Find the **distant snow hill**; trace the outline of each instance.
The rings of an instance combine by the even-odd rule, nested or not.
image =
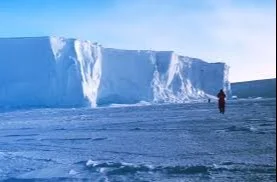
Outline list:
[[[268,98],[276,98],[276,78],[272,78],[274,79],[267,79],[250,81],[233,83],[231,85],[232,91],[232,95],[234,95],[238,97],[239,98],[259,97]]]
[[[210,98],[217,93],[219,89],[224,88],[228,94],[230,91],[230,84],[228,80],[229,68],[225,63],[208,63],[198,59],[181,56],[171,51],[128,50],[124,50],[105,48],[95,43],[73,39],[69,39],[58,37],[37,37],[33,38],[0,38],[0,107],[77,107],[90,106],[94,107],[103,105],[118,104],[134,104],[143,102],[152,103],[181,103]]]

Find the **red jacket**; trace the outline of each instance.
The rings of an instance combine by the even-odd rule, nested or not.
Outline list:
[[[225,103],[225,98],[226,96],[224,92],[219,92],[217,95],[217,96],[219,99],[219,103]]]

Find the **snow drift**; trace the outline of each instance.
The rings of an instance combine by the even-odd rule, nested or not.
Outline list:
[[[208,63],[198,59],[181,56],[171,51],[146,51],[124,50],[105,48],[95,43],[73,39],[68,39],[57,37],[39,37],[35,38],[0,38],[0,107],[79,107],[89,105],[93,107],[109,104],[133,104],[141,102],[160,103],[168,102],[171,103],[179,103],[206,98],[217,93],[219,89],[224,88],[229,94],[230,88],[230,84],[228,80],[228,75],[229,67],[224,63]]]

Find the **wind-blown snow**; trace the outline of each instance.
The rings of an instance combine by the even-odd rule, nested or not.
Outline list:
[[[230,90],[230,84],[228,80],[228,75],[229,67],[224,63],[208,63],[198,59],[181,56],[171,51],[146,51],[124,50],[105,48],[95,43],[73,39],[68,39],[57,37],[39,37],[35,38],[0,38],[0,107],[71,107],[90,106],[95,107],[100,105],[115,104],[133,104],[142,102],[153,103],[179,103],[192,101],[206,98],[217,93],[219,89],[224,88],[229,94]]]

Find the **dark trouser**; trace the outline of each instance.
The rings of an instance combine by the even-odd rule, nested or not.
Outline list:
[[[219,102],[218,105],[220,113],[223,113],[224,115],[225,109],[225,102]]]

